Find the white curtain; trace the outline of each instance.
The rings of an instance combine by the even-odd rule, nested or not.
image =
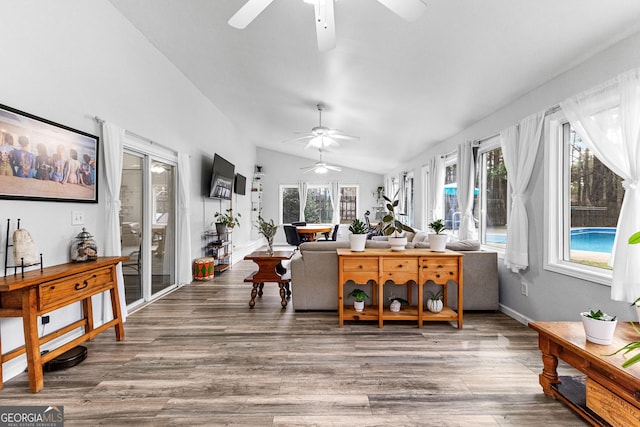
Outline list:
[[[617,230],[610,262],[613,269],[611,296],[612,300],[632,302],[640,295],[640,245],[630,245],[626,242],[632,234],[640,230],[640,150],[640,68],[625,73],[597,87],[565,100],[560,105],[570,123],[586,145],[601,162],[624,180],[625,193],[617,225]]]
[[[125,130],[111,123],[103,122],[102,124],[104,160],[106,180],[106,218],[105,241],[105,255],[110,256],[121,256],[121,236],[119,216],[121,205],[119,197],[120,192],[123,157],[123,145]],[[120,262],[117,266],[117,276],[119,297],[123,321],[125,321],[127,316],[127,312],[122,264]],[[103,316],[106,312],[106,306],[110,305],[110,301],[103,296]]]
[[[329,190],[330,200],[333,211],[332,220],[332,224],[340,224],[340,200],[341,196],[340,191],[340,187],[338,182],[332,182],[329,186]]]
[[[461,214],[461,219],[458,238],[461,240],[472,239],[477,239],[477,232],[472,210],[473,208],[475,169],[475,164],[473,156],[472,142],[468,142],[459,144],[458,149],[458,167],[457,171],[458,175],[457,194],[458,201]]]
[[[300,204],[299,202],[300,207],[299,216],[299,221],[306,221],[305,216],[305,210],[308,192],[308,186],[307,182],[299,182],[298,186],[299,192]]]
[[[446,166],[445,165],[445,159],[441,156],[435,156],[430,162],[430,179],[428,184],[429,186],[429,214],[428,223],[432,222],[438,219],[444,219],[444,187]]]
[[[527,187],[532,173],[539,144],[544,116],[544,112],[540,112],[522,119],[519,123],[500,132],[500,141],[508,177],[511,204],[508,225],[507,241],[504,262],[506,266],[514,272],[525,269],[529,266],[528,257],[528,217],[525,204],[525,191]]]
[[[191,180],[190,173],[190,162],[189,155],[185,153],[179,153],[178,158],[178,189],[177,242],[178,267],[177,268],[177,283],[182,284],[190,283],[192,281],[191,260],[191,242],[190,219],[190,184]]]

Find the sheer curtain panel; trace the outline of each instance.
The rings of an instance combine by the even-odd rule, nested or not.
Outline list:
[[[438,219],[444,219],[444,193],[445,171],[446,169],[444,156],[435,156],[430,162],[430,179],[428,184],[429,186],[429,214],[428,223]]]
[[[624,180],[625,193],[618,220],[617,229],[609,265],[613,267],[611,296],[612,300],[632,302],[640,296],[640,245],[628,245],[628,238],[635,232],[640,230],[640,157],[640,68],[625,73],[592,89],[565,100],[560,105],[567,118],[582,140],[600,161]]]
[[[190,170],[189,155],[185,153],[179,153],[178,158],[178,196],[177,247],[178,260],[177,273],[177,283],[182,284],[186,284],[192,282],[191,259],[191,243],[190,220]]]
[[[121,183],[123,156],[123,143],[125,130],[113,124],[106,122],[102,122],[103,144],[105,172],[106,180],[106,219],[105,242],[105,255],[110,256],[121,256],[121,234],[120,229],[119,216],[121,205],[119,196]],[[127,313],[127,308],[125,296],[124,280],[122,270],[122,264],[119,262],[116,269],[117,273],[118,289],[123,321],[126,321]],[[110,301],[103,296],[103,316],[110,311],[106,308],[107,302],[110,306]]]
[[[340,197],[341,199],[340,191],[340,187],[338,182],[332,182],[329,186],[329,190],[330,200],[333,211],[332,220],[332,224],[340,224]]]
[[[473,206],[475,171],[475,163],[473,157],[472,141],[458,145],[458,177],[457,194],[461,216],[461,220],[458,238],[461,240],[478,238],[472,211]]]
[[[308,192],[308,186],[307,182],[299,182],[298,186],[299,192],[300,209],[299,214],[299,221],[306,221],[305,216],[305,210]]]
[[[509,182],[511,206],[510,213],[508,217],[508,230],[504,261],[505,265],[514,272],[528,268],[528,216],[525,204],[525,191],[528,185],[533,169],[539,145],[544,116],[544,112],[540,112],[522,119],[519,123],[500,132],[500,141]]]

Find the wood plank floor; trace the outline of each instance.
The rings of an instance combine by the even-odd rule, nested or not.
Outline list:
[[[420,330],[412,323],[387,323],[381,331],[375,324],[349,322],[340,330],[336,313],[317,312],[297,313],[290,307],[281,311],[276,284],[265,284],[265,294],[251,311],[248,307],[251,287],[242,280],[255,266],[245,260],[210,282],[195,282],[132,314],[125,325],[126,341],[117,343],[111,330],[87,344],[90,354],[84,362],[70,369],[45,374],[45,388],[38,394],[29,393],[26,373],[6,383],[0,393],[0,405],[64,405],[66,426],[169,426],[173,425],[212,426],[582,426],[587,425],[559,402],[544,397],[537,376],[543,370],[535,332],[501,313],[465,313],[464,330],[458,330],[449,323],[428,323]],[[572,370],[561,364],[559,371],[564,374]]]

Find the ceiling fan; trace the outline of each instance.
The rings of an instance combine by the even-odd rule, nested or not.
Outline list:
[[[304,0],[304,2],[314,5],[316,29],[318,46],[320,51],[326,51],[335,47],[334,0]],[[264,10],[271,4],[273,0],[249,0],[229,19],[228,24],[235,28],[244,29],[249,24]],[[402,18],[410,22],[418,19],[427,8],[420,0],[376,0]]]
[[[302,173],[305,173],[313,171],[318,174],[323,174],[329,172],[327,171],[332,171],[341,172],[342,170],[339,166],[330,165],[323,161],[322,154],[322,149],[319,149],[320,157],[319,162],[316,162],[314,166],[299,168],[305,172]]]
[[[304,148],[316,148],[320,150],[336,148],[340,146],[339,142],[335,139],[352,140],[359,140],[359,137],[347,135],[337,129],[331,129],[322,125],[322,112],[325,108],[324,104],[320,103],[316,105],[319,113],[319,124],[311,129],[310,133],[301,137],[296,138],[284,141],[285,142],[302,141],[309,141]]]

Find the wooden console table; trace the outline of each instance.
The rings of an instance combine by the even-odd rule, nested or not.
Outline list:
[[[433,252],[428,249],[408,249],[401,251],[393,251],[389,249],[367,249],[363,252],[353,252],[347,248],[337,248],[339,266],[338,277],[338,292],[339,326],[343,326],[345,320],[378,320],[379,329],[383,327],[384,320],[416,320],[420,329],[425,321],[456,321],[458,328],[462,328],[463,320],[463,267],[462,254],[450,251],[441,253]],[[377,285],[377,290],[374,285],[373,300],[377,307],[360,312],[356,312],[353,307],[344,304],[344,284],[350,280],[360,285],[373,280]],[[408,284],[407,293],[410,306],[402,308],[400,312],[392,312],[384,306],[384,286],[389,280],[398,286]],[[439,313],[432,313],[424,310],[424,285],[430,280],[443,287],[443,301],[445,308]],[[450,279],[457,283],[458,311],[454,310],[447,306],[447,283]],[[411,283],[418,284],[418,300],[414,304],[411,300]]]
[[[539,333],[539,347],[542,353],[543,370],[538,379],[546,395],[563,402],[591,424],[597,426],[640,426],[640,365],[634,365],[625,369],[620,366],[626,359],[622,354],[607,356],[630,342],[639,340],[638,335],[628,323],[618,323],[612,344],[607,346],[594,344],[586,340],[582,322],[533,322],[528,325]],[[557,373],[558,358],[575,368],[586,376],[586,383],[583,377],[559,377]]]
[[[18,275],[0,278],[0,317],[22,317],[26,344],[3,355],[0,340],[0,388],[2,388],[2,363],[6,362],[26,353],[30,388],[31,392],[39,392],[43,387],[43,364],[83,342],[91,339],[100,333],[112,327],[115,329],[116,341],[124,340],[124,332],[116,276],[116,265],[129,257],[100,257],[95,261],[62,264],[38,270],[25,272],[23,279]],[[82,302],[83,318],[42,337],[38,337],[38,316],[79,301]],[[94,327],[91,296],[109,290],[114,319],[98,327]],[[83,335],[47,353],[41,355],[40,346],[80,327],[84,327]]]

